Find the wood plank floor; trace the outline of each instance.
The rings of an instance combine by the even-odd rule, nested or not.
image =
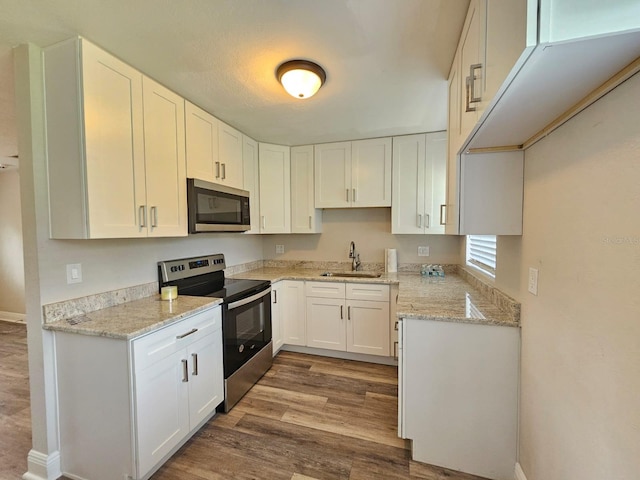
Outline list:
[[[483,480],[476,477],[411,461],[408,445],[396,435],[397,409],[397,371],[393,367],[286,352],[281,352],[274,360],[274,366],[235,407],[229,414],[219,414],[209,422],[153,476],[151,480],[373,480],[417,479],[430,480]],[[24,325],[0,322],[0,468],[0,480],[18,480],[27,469],[26,458],[31,446],[26,330]]]
[[[477,477],[411,461],[407,443],[397,437],[397,369],[393,367],[281,351],[274,360],[273,367],[236,406],[229,414],[219,414],[206,425],[153,476],[152,480],[251,480],[255,479],[292,480],[370,480],[375,479],[482,480]]]
[[[27,455],[31,447],[31,426],[27,348],[26,325],[0,321],[0,480],[18,480],[27,469]]]

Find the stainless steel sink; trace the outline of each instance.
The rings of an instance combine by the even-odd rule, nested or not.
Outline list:
[[[321,276],[330,277],[335,277],[356,278],[378,278],[382,275],[380,273],[368,272],[325,272],[321,274]]]

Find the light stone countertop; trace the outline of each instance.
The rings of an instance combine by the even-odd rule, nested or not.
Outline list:
[[[519,327],[519,304],[512,299],[490,287],[484,286],[485,294],[464,279],[462,275],[448,272],[444,278],[424,277],[417,273],[382,273],[379,278],[366,278],[326,277],[321,276],[327,269],[286,268],[268,267],[236,274],[229,277],[272,281],[289,280],[353,283],[369,283],[398,284],[398,289],[397,318],[412,318],[439,321]],[[500,309],[493,300],[497,292],[503,304],[509,304],[510,309]]]
[[[222,303],[221,299],[205,297],[180,296],[172,301],[163,301],[158,294],[152,296],[101,309],[42,325],[44,329],[58,331],[128,340],[176,322],[186,317]]]

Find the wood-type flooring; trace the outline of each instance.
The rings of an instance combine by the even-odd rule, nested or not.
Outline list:
[[[483,480],[477,477],[411,461],[407,443],[397,437],[397,371],[394,367],[286,352],[281,352],[274,360],[274,366],[228,414],[219,413],[198,432],[153,476],[151,480],[383,480],[409,479],[438,480]],[[27,470],[26,459],[31,445],[26,329],[24,325],[0,322],[0,476],[0,480],[17,480]]]
[[[408,443],[397,437],[397,371],[395,367],[280,351],[275,358],[273,367],[228,414],[219,414],[206,425],[153,476],[152,480],[384,480],[409,479],[438,480],[482,480],[477,477],[411,461]]]

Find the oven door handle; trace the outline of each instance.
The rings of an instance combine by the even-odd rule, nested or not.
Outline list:
[[[271,287],[267,287],[269,288],[249,297],[241,299],[237,301],[228,304],[227,308],[230,310],[237,308],[252,302],[261,298],[267,295],[271,292]]]

